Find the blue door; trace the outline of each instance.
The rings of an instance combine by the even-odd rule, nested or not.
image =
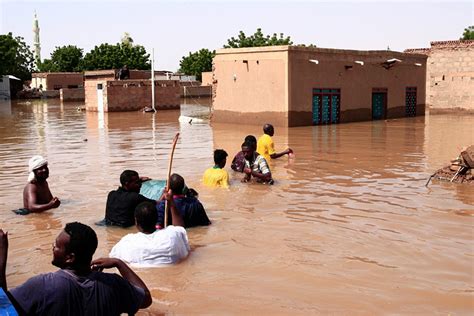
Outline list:
[[[319,112],[320,112],[319,106],[320,104],[320,95],[313,95],[312,110],[312,119],[313,125],[316,125],[320,123],[320,118],[321,116]]]
[[[340,103],[340,89],[313,89],[312,110],[312,121],[313,125],[326,124],[335,124],[339,123]]]
[[[384,92],[376,92],[372,93],[372,119],[374,120],[378,120],[385,119],[386,115],[386,95],[388,95]]]

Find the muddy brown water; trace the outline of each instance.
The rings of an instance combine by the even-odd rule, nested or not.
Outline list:
[[[0,102],[0,198],[1,228],[10,232],[10,245],[7,279],[11,288],[37,274],[56,270],[51,264],[53,241],[66,223],[75,220],[91,225],[103,218],[107,192],[118,187],[120,172],[125,169],[135,169],[142,175],[158,179],[165,178],[172,137],[177,132],[181,133],[172,170],[183,175],[189,186],[196,189],[213,223],[210,227],[188,229],[192,252],[186,260],[174,266],[136,270],[152,291],[154,305],[140,314],[409,314],[465,315],[474,313],[474,186],[462,185],[435,181],[425,188],[428,176],[457,155],[462,147],[474,143],[474,115],[428,115],[424,117],[314,127],[276,128],[274,139],[278,151],[290,145],[297,155],[292,161],[285,157],[273,162],[271,166],[276,182],[273,186],[240,184],[241,175],[229,170],[232,187],[228,190],[206,188],[200,183],[204,170],[212,165],[212,151],[217,148],[224,148],[232,158],[247,134],[261,135],[261,126],[218,124],[206,122],[178,122],[179,115],[205,117],[210,110],[202,100],[187,100],[180,111],[165,111],[154,114],[137,112],[100,114],[78,111],[79,103],[61,103],[56,100]],[[10,211],[22,206],[22,190],[27,178],[27,161],[34,154],[43,154],[49,161],[51,191],[63,201],[59,209],[21,217]],[[121,237],[135,229],[93,227],[100,238],[96,257],[105,256]]]

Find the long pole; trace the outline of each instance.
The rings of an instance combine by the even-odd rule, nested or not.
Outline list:
[[[175,136],[173,140],[172,148],[169,161],[167,177],[167,182],[165,190],[167,190],[165,192],[169,191],[170,182],[170,178],[172,166],[173,157],[175,149],[179,136],[179,131]],[[165,200],[165,204],[164,221],[164,227],[166,228],[168,224],[168,202],[169,201]]]
[[[151,89],[152,93],[152,107],[155,112],[156,112],[155,105],[155,89],[154,78],[155,80],[154,71],[154,48],[152,48],[151,68],[151,81],[152,85]]]

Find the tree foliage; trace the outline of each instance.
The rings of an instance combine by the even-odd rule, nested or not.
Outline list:
[[[262,32],[260,27],[253,35],[247,37],[243,31],[240,31],[236,39],[234,36],[227,40],[228,45],[224,45],[224,48],[231,48],[254,47],[268,46],[285,45],[292,45],[293,43],[291,40],[290,36],[284,37],[283,33],[279,33],[279,37],[275,32],[272,36],[268,35],[265,36]]]
[[[22,37],[13,37],[12,33],[0,35],[0,75],[13,75],[23,80],[27,80],[31,79],[31,72],[34,66],[34,61],[33,54],[28,46],[24,41]]]
[[[72,45],[67,45],[69,46],[56,47],[51,55],[51,59],[46,59],[38,65],[38,69],[43,72],[73,72],[82,71],[83,53],[82,49]]]
[[[469,27],[465,28],[461,38],[459,39],[462,40],[474,40],[474,26],[467,26]]]
[[[149,56],[143,46],[139,45],[132,46],[120,43],[113,45],[106,43],[96,47],[84,56],[83,65],[83,70],[92,70],[115,69],[123,67],[125,64],[130,69],[149,70],[151,67],[149,60]]]
[[[197,77],[195,78],[200,81],[202,78],[202,72],[212,71],[212,60],[215,55],[215,50],[211,51],[207,49],[202,49],[193,53],[189,52],[189,56],[183,56],[180,62],[180,67],[179,72],[189,75],[193,75]]]

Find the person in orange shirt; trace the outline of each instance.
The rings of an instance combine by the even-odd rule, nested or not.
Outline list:
[[[293,154],[293,149],[289,148],[279,153],[275,151],[274,144],[272,137],[274,134],[274,127],[270,124],[266,123],[263,127],[264,134],[258,139],[257,146],[257,152],[261,155],[268,161],[271,159],[276,159],[280,157],[285,155],[289,155],[289,156]]]

